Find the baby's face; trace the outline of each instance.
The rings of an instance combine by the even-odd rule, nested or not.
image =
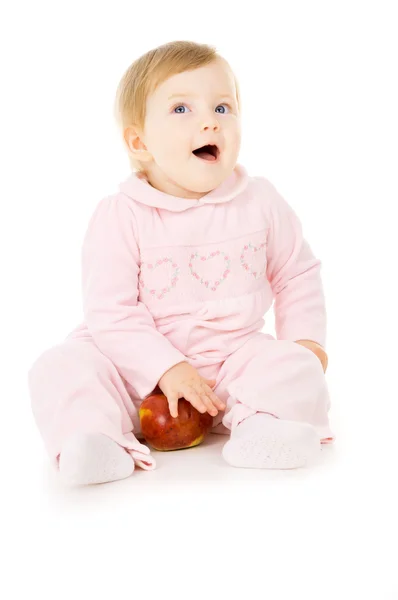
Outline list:
[[[162,83],[148,99],[143,141],[152,158],[145,165],[149,181],[153,186],[172,195],[189,198],[198,198],[215,188],[231,174],[237,162],[241,139],[241,125],[236,96],[234,78],[228,66],[221,59],[209,65],[175,75]],[[209,144],[214,145],[215,157],[210,153],[195,154],[194,150]]]

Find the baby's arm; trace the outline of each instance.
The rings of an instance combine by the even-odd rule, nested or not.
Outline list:
[[[139,397],[143,398],[153,391],[162,375],[173,366],[186,360],[185,356],[170,343],[156,328],[153,318],[144,304],[138,300],[139,251],[136,239],[135,218],[128,200],[116,195],[107,197],[100,201],[90,220],[82,247],[82,281],[84,314],[88,329],[100,351],[112,361],[126,381],[129,382]]]
[[[323,348],[326,341],[326,315],[325,300],[321,276],[321,262],[314,255],[308,243],[303,236],[301,223],[293,210],[275,188],[267,180],[268,218],[269,227],[267,249],[267,277],[272,288],[275,300],[274,308],[275,316],[275,328],[278,339],[314,342]]]

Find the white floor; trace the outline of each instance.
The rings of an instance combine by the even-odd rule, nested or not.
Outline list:
[[[20,424],[16,447],[2,458],[5,469],[2,538],[6,566],[0,585],[7,593],[0,596],[9,600],[26,597],[28,592],[57,600],[92,598],[210,598],[231,597],[283,599],[398,599],[398,584],[396,580],[397,500],[394,456],[382,454],[391,445],[378,429],[369,444],[347,433],[346,422],[338,422],[336,445],[323,448],[320,462],[310,468],[281,472],[232,468],[223,461],[220,451],[228,436],[211,435],[199,447],[173,452],[153,452],[157,462],[156,470],[149,472],[137,469],[132,477],[120,482],[74,489],[64,488],[50,465],[27,412]]]

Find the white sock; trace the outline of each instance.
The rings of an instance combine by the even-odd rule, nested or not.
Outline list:
[[[278,419],[268,414],[259,412],[243,420],[231,433],[230,439],[223,447],[222,454],[225,460],[232,466],[239,467],[273,469],[291,469],[303,466],[319,454],[321,448],[319,436],[314,428],[309,424],[298,422]]]
[[[134,472],[135,466],[133,458],[126,450],[104,434],[90,433],[77,433],[66,440],[62,448],[59,459],[59,468],[62,479],[70,485],[83,485],[103,483],[127,478]]]

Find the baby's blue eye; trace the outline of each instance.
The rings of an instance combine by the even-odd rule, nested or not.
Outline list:
[[[218,111],[217,110],[220,107],[225,107],[228,105],[224,104],[223,105],[219,105],[216,107],[216,112],[220,112]],[[225,114],[226,110],[225,112],[225,108],[224,111],[223,111],[220,113],[218,114]]]
[[[175,108],[173,112],[176,112],[178,114],[184,114],[184,111],[180,111],[177,109],[184,108],[188,108],[184,105],[180,105],[176,107]]]

